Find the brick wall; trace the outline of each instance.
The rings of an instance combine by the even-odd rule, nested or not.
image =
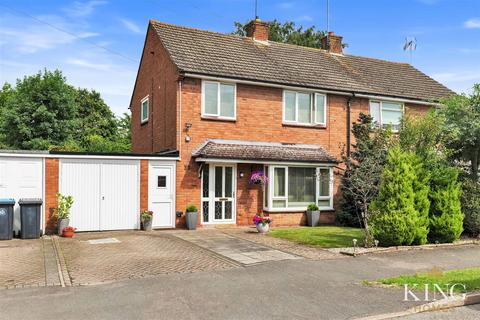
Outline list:
[[[59,159],[51,158],[45,158],[45,202],[44,206],[45,212],[45,233],[51,234],[56,232],[56,218],[54,214],[57,207],[57,202],[56,195],[59,191]]]
[[[206,120],[201,118],[201,80],[186,78],[183,83],[182,94],[182,125],[177,118],[177,124],[182,126],[182,146],[180,152],[182,160],[177,167],[177,210],[184,211],[187,204],[193,203],[200,208],[201,181],[198,174],[199,166],[191,157],[192,151],[205,140],[214,138],[225,139],[316,144],[320,144],[340,160],[342,149],[346,144],[347,122],[347,105],[348,97],[328,94],[327,128],[318,128],[282,125],[282,89],[248,85],[237,84],[237,121]],[[251,216],[261,209],[262,196],[258,187],[248,186],[248,177],[253,165],[239,164],[237,171],[237,225],[251,225]],[[271,213],[276,225],[295,225],[304,224],[305,213]],[[351,105],[350,127],[357,120],[360,112],[369,113],[369,100],[364,98],[353,98]],[[338,210],[338,201],[341,196],[339,191],[341,170],[335,169],[334,192],[334,205]],[[407,105],[407,112],[413,112],[417,114],[424,114],[430,107],[414,105]],[[333,223],[335,219],[335,212],[322,212],[321,223]],[[183,124],[187,122],[193,124],[188,134],[191,138],[191,142],[185,143],[186,131]],[[177,219],[177,227],[184,227],[184,217]],[[243,178],[238,177],[240,170],[247,172]]]
[[[152,152],[156,152],[168,149],[176,149],[177,143],[176,125],[177,113],[176,106],[177,96],[177,87],[178,71],[168,56],[159,39],[154,30],[149,26],[147,34],[141,62],[137,77],[134,91],[130,108],[132,113],[132,151],[141,153]],[[149,99],[149,121],[141,125],[140,118],[141,107],[140,104],[142,99],[148,95]]]
[[[149,191],[148,185],[149,179],[148,175],[149,161],[147,160],[141,160],[140,163],[140,203],[141,211],[146,210],[148,210],[148,189]]]

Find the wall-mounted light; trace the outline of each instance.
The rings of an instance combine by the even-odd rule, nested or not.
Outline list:
[[[187,134],[185,138],[185,140],[186,142],[190,142],[191,141],[191,137]]]
[[[244,177],[244,173],[245,172],[241,171],[240,170],[239,175],[242,179]]]
[[[186,133],[185,141],[188,142],[192,141],[191,140],[191,138],[189,134],[188,134],[190,129],[192,126],[192,124],[190,123],[185,123]]]

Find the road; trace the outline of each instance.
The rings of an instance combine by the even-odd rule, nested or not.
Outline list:
[[[448,269],[480,266],[480,247],[474,245],[455,248],[428,250],[415,250],[397,253],[371,255],[354,258],[315,261],[311,260],[291,260],[270,262],[248,267],[222,271],[200,272],[188,274],[173,274],[92,286],[63,288],[59,287],[0,290],[0,319],[40,319],[44,318],[93,319],[348,319],[404,310],[414,306],[414,302],[403,302],[403,290],[365,286],[362,281],[437,268]]]

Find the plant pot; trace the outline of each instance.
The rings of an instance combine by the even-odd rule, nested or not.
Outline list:
[[[307,226],[314,227],[318,225],[319,223],[320,215],[320,211],[306,211],[307,217]]]
[[[63,229],[69,226],[69,220],[68,218],[64,218],[62,219],[58,219],[57,223],[58,231],[58,235],[63,235]]]
[[[148,220],[144,220],[142,223],[142,229],[145,231],[152,231],[152,220],[154,219],[150,219]]]
[[[198,219],[198,212],[186,212],[186,226],[188,230],[196,230]]]
[[[264,234],[268,232],[269,232],[270,228],[270,224],[267,223],[267,224],[258,223],[256,226],[257,230],[260,234]]]
[[[74,231],[63,231],[62,234],[63,237],[68,238],[73,238],[74,234]]]

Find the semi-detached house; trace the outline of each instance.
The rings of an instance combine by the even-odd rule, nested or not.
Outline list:
[[[352,143],[351,128],[361,112],[370,113],[380,125],[392,125],[395,130],[404,113],[423,114],[441,99],[454,93],[447,88],[408,64],[349,55],[342,52],[342,37],[331,32],[323,39],[326,50],[310,48],[268,41],[268,24],[256,19],[249,24],[246,37],[207,31],[153,21],[149,23],[141,61],[131,102],[133,153],[156,153],[178,150],[180,158],[176,166],[176,227],[184,226],[184,210],[189,203],[199,207],[199,225],[222,224],[248,225],[256,212],[270,213],[275,225],[298,225],[303,223],[305,210],[308,204],[317,203],[321,210],[321,223],[334,222],[339,196],[339,161],[343,147],[347,152]],[[268,182],[264,187],[248,184],[253,171],[263,171],[268,178]],[[163,188],[164,179],[160,175],[153,181]]]

